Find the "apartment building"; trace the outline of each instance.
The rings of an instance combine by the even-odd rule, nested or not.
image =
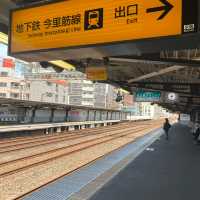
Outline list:
[[[24,80],[24,79],[12,77],[13,76],[9,76],[7,72],[0,72],[0,97],[3,98],[9,98],[25,100],[30,100],[30,82]]]
[[[95,83],[94,86],[94,95],[95,99],[94,103],[94,107],[102,108],[106,108],[107,104],[107,84],[101,83]]]
[[[73,79],[69,81],[69,104],[74,105],[78,105],[94,107],[94,85],[92,82],[92,81],[82,79],[76,80],[77,79]]]
[[[94,85],[95,90],[94,88],[95,101],[94,106],[97,107],[102,108],[115,109],[119,109],[120,105],[119,104],[121,103],[117,103],[116,100],[117,94],[117,90],[114,86],[104,83],[100,83],[96,82]]]
[[[118,92],[118,88],[115,88],[114,86],[107,84],[106,87],[106,108],[111,109],[118,109],[118,110],[122,108],[122,102],[116,102],[116,100]]]
[[[30,83],[30,100],[35,101],[45,102],[54,103],[64,104],[68,104],[68,87],[67,82],[61,81],[55,81],[37,80],[32,80]]]
[[[57,73],[46,70],[46,72],[45,72],[38,70],[38,72],[36,73],[29,73],[24,75],[26,79],[34,82],[37,81],[37,82],[42,81],[44,85],[45,80],[49,84],[51,81],[51,84],[56,81],[63,81],[67,82],[67,86],[68,86],[67,92],[65,92],[66,100],[65,102],[68,104],[74,105],[89,106],[93,107],[94,105],[94,86],[92,82],[86,79],[86,75],[80,72],[74,71],[66,71],[61,73]],[[52,101],[53,98],[54,100],[54,97],[49,97],[49,93],[51,92],[46,92],[48,93],[47,97],[44,96],[41,101],[47,100]],[[58,93],[56,99],[59,99],[61,95],[62,96],[63,96],[62,91],[60,96]],[[45,84],[44,88],[48,89],[46,85]],[[56,88],[51,88],[52,91],[56,90],[54,89]],[[34,92],[32,89],[31,93]],[[33,95],[36,96],[36,94]]]
[[[58,80],[63,81],[67,81],[68,85],[68,104],[85,106],[102,108],[115,109],[119,109],[123,106],[115,101],[117,96],[118,89],[111,85],[103,83],[94,83],[91,81],[86,79],[86,75],[80,72],[76,71],[65,71],[61,73],[57,73],[50,71],[52,70],[37,69],[37,72],[33,73],[29,73],[25,74],[25,79],[31,81],[56,81]],[[47,101],[47,100],[51,101],[55,98],[54,97],[50,97],[43,95],[43,98],[36,97],[42,101]],[[43,87],[47,89],[45,85]],[[48,94],[51,92],[47,92]],[[33,91],[32,89],[31,94]]]

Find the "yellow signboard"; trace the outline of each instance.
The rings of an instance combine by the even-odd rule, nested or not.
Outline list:
[[[86,70],[87,79],[97,81],[103,80],[107,80],[108,78],[107,71],[105,67],[87,67]]]
[[[182,34],[182,5],[184,0],[94,0],[90,1],[80,0],[65,0],[54,3],[44,4],[43,5],[13,10],[11,14],[10,54],[36,51],[41,50],[78,47],[91,45],[104,44],[150,38],[166,36],[178,35]]]

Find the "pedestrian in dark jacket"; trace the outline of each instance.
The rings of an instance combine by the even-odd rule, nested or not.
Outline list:
[[[199,142],[200,143],[199,139],[200,133],[200,127],[198,127],[194,134],[194,139],[198,141],[196,142]]]
[[[169,132],[169,128],[170,130],[171,126],[167,117],[165,120],[165,122],[163,126],[164,132],[165,130],[166,140],[170,139],[169,138],[169,133],[168,135]]]

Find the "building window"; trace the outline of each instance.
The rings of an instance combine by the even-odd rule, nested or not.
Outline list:
[[[2,77],[8,77],[8,72],[1,72],[0,75]]]
[[[58,84],[56,84],[56,92],[58,92]]]
[[[0,83],[0,87],[7,87],[7,83],[1,82]]]
[[[46,92],[45,95],[48,97],[52,97],[53,95],[54,94],[50,92]]]
[[[10,94],[11,98],[19,98],[19,94],[17,93],[12,93]]]
[[[30,89],[30,83],[27,83],[26,86],[27,89]]]
[[[6,93],[0,93],[0,97],[6,97]]]
[[[55,102],[58,102],[58,95],[56,95],[55,98]]]
[[[19,86],[20,84],[16,82],[11,82],[11,88],[19,88]]]
[[[52,86],[52,83],[50,82],[46,82],[48,86]]]

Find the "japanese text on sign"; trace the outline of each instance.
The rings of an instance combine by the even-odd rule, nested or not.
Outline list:
[[[126,41],[140,39],[159,37],[173,35],[178,35],[182,33],[182,0],[166,0],[164,3],[160,0],[153,0],[149,1],[143,0],[97,0],[88,2],[81,0],[69,0],[67,1],[61,1],[54,3],[13,11],[11,17],[11,52],[14,53],[25,51],[24,52],[47,49],[76,47],[80,46],[101,44]],[[37,40],[32,39],[37,37]]]

